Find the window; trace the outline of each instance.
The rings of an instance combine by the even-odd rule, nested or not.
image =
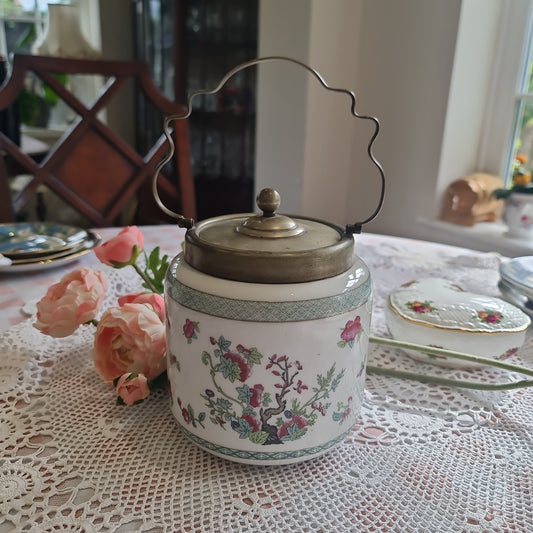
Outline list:
[[[515,97],[514,112],[511,139],[506,157],[505,166],[507,182],[509,182],[517,166],[525,167],[530,173],[533,166],[533,30],[533,10],[529,15],[527,30]]]
[[[55,0],[0,0],[0,55],[6,58],[11,57],[13,53],[30,53],[32,44],[42,35],[45,30],[45,25],[47,9],[47,5],[51,3],[71,3],[69,2]]]

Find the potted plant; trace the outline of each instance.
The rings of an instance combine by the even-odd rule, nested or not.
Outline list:
[[[496,189],[492,194],[497,198],[505,200],[503,215],[503,219],[509,229],[508,236],[525,239],[533,239],[533,187],[531,171],[527,168],[528,158],[523,154],[517,152],[513,164],[512,184],[507,188]]]

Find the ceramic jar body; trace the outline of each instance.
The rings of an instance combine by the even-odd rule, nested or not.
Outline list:
[[[523,239],[533,239],[533,195],[518,193],[512,193],[505,201],[505,205],[503,215],[503,219],[508,227],[508,236]]]
[[[171,263],[166,280],[167,340],[167,360],[172,412],[185,434],[199,446],[214,454],[234,461],[267,465],[297,462],[320,455],[341,441],[351,429],[359,414],[362,401],[371,315],[371,282],[367,267],[357,258],[349,271],[325,280],[287,284],[261,284],[230,281],[204,274],[190,267],[180,255]]]

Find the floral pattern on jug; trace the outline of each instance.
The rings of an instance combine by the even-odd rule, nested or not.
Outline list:
[[[176,279],[172,265],[167,272],[167,367],[169,382],[170,408],[183,434],[202,449],[224,458],[251,464],[286,464],[318,457],[341,442],[356,424],[363,399],[372,303],[370,277],[362,264],[330,281],[317,282],[315,292],[310,292],[304,284],[291,284],[267,287],[227,282],[229,291],[219,291],[216,286],[207,287],[208,279],[189,268],[178,256],[173,263],[191,287]],[[257,293],[249,300],[251,288]],[[271,289],[280,293],[272,298]],[[210,294],[196,287],[216,292]]]
[[[299,439],[314,425],[320,416],[326,416],[331,409],[330,394],[336,390],[345,374],[345,369],[337,370],[334,363],[324,375],[316,374],[314,385],[308,385],[298,378],[303,367],[299,360],[292,360],[286,355],[273,354],[266,359],[255,346],[248,348],[239,343],[232,349],[232,342],[223,336],[209,338],[214,350],[201,352],[202,364],[208,367],[213,388],[207,388],[200,394],[208,411],[195,414],[190,404],[184,407],[180,396],[177,400],[185,424],[204,427],[203,421],[207,419],[224,430],[234,430],[241,439],[247,439],[254,443],[263,445],[278,444]],[[267,391],[262,383],[253,383],[253,370],[255,365],[263,365],[275,378],[274,390]],[[342,424],[351,412],[350,404],[353,399],[351,395],[346,402],[337,402],[337,408],[331,415],[333,420]],[[350,321],[351,343],[361,331],[360,316],[358,320]],[[238,384],[234,389],[227,384]]]
[[[337,344],[339,348],[345,348],[346,346],[353,347],[354,343],[359,337],[361,333],[361,321],[360,316],[356,316],[354,320],[349,320],[346,324],[341,334],[341,340]]]

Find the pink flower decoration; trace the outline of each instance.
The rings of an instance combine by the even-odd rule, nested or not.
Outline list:
[[[65,337],[73,333],[79,325],[95,319],[97,313],[104,299],[107,288],[107,282],[103,273],[86,268],[80,268],[65,274],[59,282],[49,287],[45,295],[37,304],[37,319],[33,326],[45,334],[54,337]]]
[[[94,252],[97,258],[104,264],[120,268],[132,264],[143,249],[144,243],[144,237],[141,231],[135,226],[128,226],[121,230],[119,234],[113,238],[94,248]]]
[[[115,386],[118,399],[119,398],[127,405],[132,405],[141,401],[148,397],[150,393],[147,377],[142,374],[132,373],[128,373],[122,375],[118,380]]]
[[[259,421],[255,419],[252,415],[248,414],[244,414],[240,417],[244,420],[249,424],[252,429],[252,433],[260,430],[260,426]]]
[[[354,340],[359,333],[361,328],[360,318],[358,315],[354,320],[350,320],[347,322],[343,331],[341,334],[341,338],[347,343]]]
[[[227,352],[222,356],[226,359],[228,359],[237,364],[240,370],[239,381],[244,382],[248,377],[250,373],[250,368],[247,363],[245,359],[239,355],[231,352]]]
[[[496,311],[488,310],[484,310],[482,311],[478,311],[477,315],[479,319],[483,322],[490,324],[496,324],[500,323],[503,317],[502,314]]]
[[[430,303],[426,301],[422,302],[418,301],[412,301],[414,302],[409,302],[407,303],[407,307],[416,313],[423,313],[430,312],[434,309],[433,308]]]
[[[148,305],[157,313],[161,321],[164,321],[165,313],[164,298],[160,295],[156,293],[133,293],[135,294],[126,295],[118,298],[118,303],[120,307],[127,303],[136,303]]]
[[[288,429],[293,426],[296,425],[298,429],[302,429],[304,427],[308,425],[307,421],[299,415],[293,415],[291,419],[283,424],[278,431],[278,435],[280,438],[284,436],[288,435]]]
[[[157,314],[147,305],[135,303],[127,303],[120,307],[113,307],[106,310],[102,316],[97,326],[92,354],[96,371],[105,381],[110,382],[119,376],[128,372],[142,373],[150,380],[154,379],[164,371],[166,366],[165,361],[166,342],[164,325]]]
[[[195,331],[195,324],[190,319],[186,319],[186,321],[184,325],[183,326],[183,330],[184,336],[188,339],[190,339],[194,337]]]
[[[255,408],[259,407],[261,405],[263,393],[264,391],[264,386],[260,384],[256,384],[250,389],[252,394],[250,400],[250,405]]]

